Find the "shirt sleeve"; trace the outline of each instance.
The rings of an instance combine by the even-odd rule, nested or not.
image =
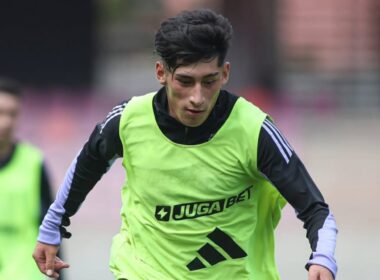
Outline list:
[[[68,238],[72,235],[65,228],[70,225],[70,217],[76,213],[88,194],[99,180],[108,170],[116,159],[122,156],[123,152],[122,145],[119,135],[119,126],[121,115],[128,101],[125,101],[115,107],[111,111],[102,122],[97,124],[89,138],[70,166],[60,187],[54,202],[51,205],[44,218],[39,231],[38,241],[48,244],[59,245],[62,238]]]
[[[334,257],[335,251],[337,230],[335,220],[326,202],[301,161],[296,154],[286,139],[275,125],[267,118],[263,124],[259,135],[258,154],[258,168],[272,183],[295,210],[298,218],[303,222],[312,251],[310,258],[306,266],[307,270],[313,264],[321,265],[329,269],[335,277],[337,272],[337,265]]]
[[[52,197],[52,190],[49,177],[49,172],[48,174],[47,168],[44,162],[43,161],[41,168],[40,192],[40,223],[41,223],[49,208],[53,200]],[[61,271],[58,280],[62,280],[66,279],[64,271]],[[60,248],[60,250],[57,255],[60,259],[63,259],[62,254],[62,248]]]

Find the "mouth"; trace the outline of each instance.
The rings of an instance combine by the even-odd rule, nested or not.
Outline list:
[[[200,110],[190,109],[186,109],[187,112],[193,115],[198,115],[204,112],[204,110]]]

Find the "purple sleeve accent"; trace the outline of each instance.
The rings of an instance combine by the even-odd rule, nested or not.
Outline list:
[[[73,179],[73,177],[77,162],[77,157],[72,163],[66,174],[63,184],[60,187],[55,200],[51,205],[47,213],[44,218],[39,230],[39,234],[37,240],[40,242],[53,245],[58,245],[61,243],[61,239],[60,226],[62,222],[62,217],[66,211],[64,205],[67,199],[71,186]]]
[[[331,212],[330,212],[325,221],[322,228],[318,232],[318,239],[316,251],[312,253],[311,259],[308,261],[307,266],[314,264],[320,265],[325,267],[329,269],[333,274],[335,279],[337,272],[337,265],[336,261],[334,257],[336,244],[336,240],[338,229],[337,231],[336,223],[334,217]]]

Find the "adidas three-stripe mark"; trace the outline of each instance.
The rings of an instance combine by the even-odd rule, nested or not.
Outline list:
[[[276,145],[283,157],[287,164],[292,156],[293,150],[292,148],[285,138],[273,123],[268,120],[265,120],[262,126],[270,136]]]
[[[117,116],[121,115],[127,103],[128,102],[124,102],[123,104],[118,105],[113,108],[111,112],[110,111],[101,125],[100,132],[101,134],[104,128],[107,124],[110,121]]]
[[[208,233],[207,238],[220,248],[218,249],[212,245],[208,242],[204,245],[197,251],[200,257],[204,259],[206,262],[212,266],[228,259],[218,250],[223,250],[231,259],[235,259],[242,258],[247,256],[246,252],[227,234],[218,228],[215,228],[215,230],[209,234]],[[186,267],[191,271],[202,269],[207,267],[201,260],[199,257],[195,257]]]

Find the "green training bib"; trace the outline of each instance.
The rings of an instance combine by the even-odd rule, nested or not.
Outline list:
[[[238,99],[228,119],[210,141],[197,145],[184,145],[175,143],[168,139],[160,130],[155,119],[153,108],[153,97],[155,93],[142,96],[133,98],[127,105],[122,115],[120,125],[120,136],[123,146],[123,165],[126,170],[126,181],[122,190],[123,207],[121,211],[122,221],[121,232],[114,239],[111,254],[110,267],[117,279],[124,278],[131,280],[200,279],[214,280],[230,279],[274,280],[279,279],[274,256],[274,230],[280,218],[281,210],[285,203],[280,194],[258,171],[256,166],[258,138],[262,123],[267,115],[243,98]]]

